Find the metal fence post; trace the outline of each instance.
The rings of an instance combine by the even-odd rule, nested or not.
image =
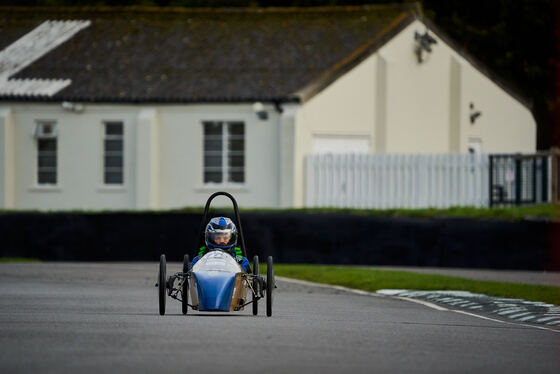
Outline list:
[[[534,205],[537,201],[537,192],[536,190],[537,186],[536,182],[537,176],[537,170],[536,172],[537,166],[537,158],[533,158],[532,173],[532,201]]]
[[[548,202],[548,158],[549,157],[545,156],[541,158],[541,188],[542,186],[541,202],[546,203]]]
[[[493,204],[493,165],[494,157],[493,155],[489,155],[489,207],[492,208]]]
[[[521,204],[521,159],[516,157],[515,162],[515,205],[518,206]]]
[[[557,204],[559,203],[559,193],[558,186],[559,172],[558,172],[560,152],[560,148],[554,146],[551,150],[551,186],[552,200],[551,198],[552,203]]]

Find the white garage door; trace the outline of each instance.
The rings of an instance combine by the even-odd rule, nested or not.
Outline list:
[[[370,137],[367,135],[313,135],[312,150],[312,154],[341,153],[370,153]]]

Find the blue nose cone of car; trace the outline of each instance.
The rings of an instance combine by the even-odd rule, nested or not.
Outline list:
[[[235,273],[219,271],[209,271],[205,272],[194,272],[193,274],[196,281],[199,305],[199,311],[229,311],[234,289],[236,276]]]

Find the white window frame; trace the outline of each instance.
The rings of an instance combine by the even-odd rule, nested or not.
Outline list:
[[[125,147],[124,134],[125,130],[124,121],[120,120],[107,120],[103,121],[103,125],[102,160],[102,185],[105,187],[120,187],[124,186],[125,182]],[[107,183],[106,178],[106,171],[116,171],[117,167],[109,167],[105,165],[106,160],[106,156],[117,156],[120,155],[122,160],[122,164],[120,169],[122,180],[120,183]],[[122,151],[107,151],[106,146],[106,140],[120,140],[122,145]],[[122,134],[118,135],[107,135],[107,124],[120,124],[122,127]]]
[[[56,120],[36,120],[34,133],[36,140],[35,144],[36,150],[36,171],[35,175],[36,185],[41,186],[57,186],[59,183],[58,160],[58,145],[57,122]],[[55,140],[55,151],[41,151],[39,148],[40,141],[45,140]],[[55,166],[40,166],[39,163],[41,156],[55,156]],[[55,183],[47,182],[41,182],[40,177],[40,172],[54,172]],[[46,131],[48,126],[51,126],[50,131]]]
[[[202,141],[203,151],[202,180],[204,186],[245,186],[247,181],[246,166],[246,131],[247,127],[245,121],[239,120],[204,120],[202,123],[202,131],[203,137]],[[222,164],[221,168],[222,176],[222,182],[205,182],[205,176],[208,167],[205,164],[206,151],[204,141],[208,139],[205,133],[205,128],[207,124],[221,124],[221,130],[222,150],[221,148]],[[243,151],[233,151],[229,149],[229,141],[231,137],[228,131],[228,126],[236,124],[241,124],[243,127],[243,133],[242,137],[243,141]],[[233,168],[243,172],[243,182],[238,182],[228,181],[229,173]],[[229,156],[238,156],[243,155],[243,167],[230,167],[228,162]]]

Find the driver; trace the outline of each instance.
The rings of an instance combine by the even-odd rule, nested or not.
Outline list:
[[[205,245],[200,248],[197,256],[193,260],[190,266],[190,268],[205,254],[209,251],[221,250],[231,254],[246,272],[250,273],[251,270],[249,262],[246,258],[242,256],[241,249],[236,247],[237,241],[237,232],[235,224],[228,217],[215,217],[210,220],[205,229]]]

